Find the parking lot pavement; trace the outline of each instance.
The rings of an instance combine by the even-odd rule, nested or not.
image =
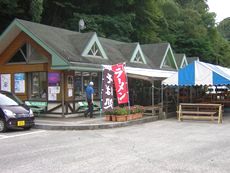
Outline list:
[[[32,129],[28,131],[28,130],[15,129],[13,130],[8,130],[8,131],[4,133],[0,133],[0,140],[3,139],[13,138],[22,136],[26,136],[42,133],[46,131],[44,130],[38,130]]]
[[[230,167],[229,163],[230,149],[230,116],[224,116],[223,124],[217,124],[217,122],[192,120],[187,120],[180,123],[174,118],[119,128],[80,131],[76,130],[63,131],[47,130],[43,132],[36,129],[29,131],[23,131],[8,133],[3,135],[15,136],[0,140],[1,144],[0,150],[1,156],[0,166],[1,172],[8,173],[14,172],[21,173],[29,172],[38,173],[42,172],[45,173],[53,172],[58,173],[74,173],[78,172],[85,173],[92,173],[96,172],[105,173],[111,172],[116,173],[130,172],[135,173],[143,172],[150,173],[154,172],[161,173],[229,173]],[[21,134],[38,131],[38,133],[23,135],[25,136],[16,136]]]

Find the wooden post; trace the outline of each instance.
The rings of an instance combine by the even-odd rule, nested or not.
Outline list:
[[[154,109],[153,111],[154,103],[154,80],[152,78],[152,115],[154,115]]]
[[[65,117],[65,111],[64,113],[65,109],[65,94],[64,83],[65,85],[64,78],[64,73],[62,70],[61,75],[61,95],[62,99],[61,97],[62,105],[62,117]]]
[[[154,80],[152,78],[152,106],[154,106]]]
[[[161,80],[161,103],[163,105],[161,105],[163,109],[164,101],[164,90],[163,85]]]
[[[218,117],[218,124],[222,123],[222,105],[219,106]]]
[[[180,104],[179,107],[179,116],[178,120],[181,121],[181,113],[182,109]]]

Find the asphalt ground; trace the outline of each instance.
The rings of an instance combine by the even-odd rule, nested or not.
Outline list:
[[[13,131],[0,135],[1,148],[0,149],[0,171],[6,173],[41,173],[48,173],[52,172],[59,173],[93,173],[97,172],[104,173],[141,173],[139,172],[151,173],[229,173],[230,167],[229,161],[230,155],[230,115],[224,114],[223,124],[216,124],[218,122],[194,120],[187,120],[180,122],[173,118],[119,128],[91,130],[48,130],[32,129],[29,131]]]
[[[35,124],[34,128],[40,129],[51,130],[90,130],[105,129],[121,127],[145,123],[156,121],[158,120],[158,116],[143,116],[143,118],[135,120],[123,122],[121,122],[105,121],[105,117],[104,117],[98,113],[96,113],[95,115],[94,113],[94,118],[84,117],[84,115],[82,114],[73,114],[67,115],[64,117],[60,116],[62,115],[42,114],[39,116],[35,116]],[[230,116],[230,112],[226,110],[223,114],[224,117],[228,117]],[[202,120],[201,120],[184,120],[185,122],[190,121],[195,121],[206,122]],[[212,123],[217,123],[217,121],[213,121]],[[228,121],[228,118],[225,118],[226,121]],[[205,120],[208,122],[210,122],[210,120]]]

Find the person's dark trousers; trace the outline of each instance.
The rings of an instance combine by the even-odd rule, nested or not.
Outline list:
[[[93,116],[93,104],[91,99],[87,99],[88,105],[88,109],[85,113],[85,116],[89,115],[87,114],[90,113],[90,118],[94,117]]]

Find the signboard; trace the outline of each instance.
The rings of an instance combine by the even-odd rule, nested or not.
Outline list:
[[[102,66],[104,67],[102,81],[102,110],[105,111],[109,111],[113,109],[113,82],[114,72],[112,70],[111,66]]]
[[[11,89],[11,74],[1,74],[0,78],[1,76],[1,90],[5,91],[9,91],[10,93]]]
[[[49,72],[48,75],[48,100],[51,101],[56,101],[57,99],[57,94],[61,93],[60,92],[60,73],[54,72]]]
[[[48,74],[48,85],[51,86],[60,86],[60,73],[55,72],[51,72],[49,73]]]
[[[48,89],[48,100],[52,101],[56,101],[57,99],[57,94],[61,93],[60,92],[60,86],[49,86]]]
[[[15,73],[14,76],[14,89],[15,93],[25,93],[25,73]]]
[[[124,64],[117,64],[112,66],[112,69],[114,73],[114,80],[116,92],[117,96],[118,104],[122,104],[127,103],[129,102],[128,89],[127,82],[126,78],[127,79],[124,67]]]

